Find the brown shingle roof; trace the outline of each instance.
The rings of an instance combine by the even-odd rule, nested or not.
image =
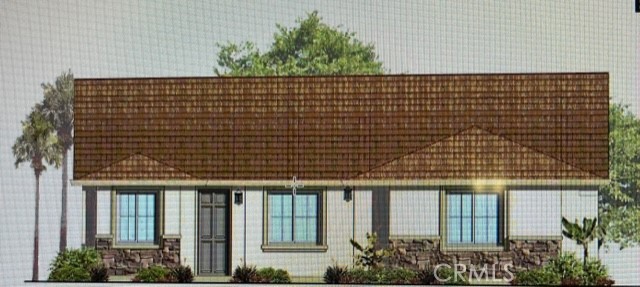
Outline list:
[[[84,179],[97,180],[107,180],[115,178],[125,180],[133,179],[140,180],[186,180],[193,179],[193,177],[172,167],[152,159],[147,156],[139,154],[134,154],[100,170],[87,175]]]
[[[556,73],[548,74],[339,76],[310,77],[83,79],[76,79],[74,179],[102,179],[107,180],[142,179],[273,180],[289,179],[294,175],[301,179],[465,179],[488,178],[521,179],[606,179],[608,175],[608,73]]]
[[[424,148],[395,159],[358,176],[359,179],[386,179],[387,174],[395,174],[401,179],[428,178],[451,179],[500,179],[504,178],[515,179],[538,179],[559,178],[588,179],[594,177],[589,173],[549,156],[513,142],[503,137],[492,134],[472,125],[472,127],[448,138],[432,144]]]

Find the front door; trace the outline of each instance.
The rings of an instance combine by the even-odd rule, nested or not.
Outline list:
[[[229,236],[229,190],[200,190],[198,202],[198,216],[199,220],[198,229],[198,275],[228,275],[228,265],[229,247],[228,242]]]

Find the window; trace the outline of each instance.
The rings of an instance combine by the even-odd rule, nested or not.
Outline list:
[[[291,193],[273,192],[268,192],[267,231],[268,244],[312,244],[317,245],[322,244],[322,197],[320,192],[298,192],[294,197]]]
[[[501,243],[501,226],[500,221],[501,215],[499,195],[495,193],[450,192],[447,195],[447,243],[452,244],[473,244],[496,245]]]
[[[156,193],[149,192],[147,193],[132,193],[126,192],[117,194],[117,238],[119,243],[154,243],[156,238],[157,215],[156,208]]]

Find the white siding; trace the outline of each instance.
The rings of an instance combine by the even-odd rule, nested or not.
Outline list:
[[[327,266],[337,263],[343,265],[352,264],[352,248],[348,240],[353,237],[353,207],[355,201],[356,209],[355,218],[356,222],[355,231],[357,240],[364,240],[364,233],[371,231],[371,191],[354,191],[354,200],[349,202],[344,201],[342,190],[327,191],[326,198],[326,226],[328,251],[324,252],[263,252],[262,248],[263,228],[263,191],[259,189],[248,189],[245,194],[243,205],[232,205],[232,228],[233,232],[232,261],[232,268],[243,263],[244,251],[244,208],[246,208],[246,226],[247,230],[246,245],[246,263],[262,267],[270,266],[276,268],[287,269],[292,276],[321,276],[325,270]]]
[[[180,247],[180,255],[181,263],[190,266],[195,270],[196,248],[196,224],[197,220],[196,215],[196,192],[194,187],[182,187],[180,190],[180,195],[179,199],[180,205],[180,232],[181,236]]]
[[[439,190],[391,190],[390,195],[390,236],[406,236],[410,237],[435,236],[439,234]]]
[[[577,218],[581,225],[584,217],[593,218],[598,216],[598,194],[597,190],[564,190],[562,193],[562,215],[573,223]],[[583,258],[583,248],[579,246],[573,241],[567,238],[563,238],[562,251],[575,252],[578,258]],[[590,256],[597,257],[597,242],[593,241],[589,247],[589,252]]]
[[[557,190],[510,190],[508,194],[509,206],[508,210],[510,219],[509,230],[509,236],[561,236],[561,192],[558,188]]]
[[[166,187],[164,194],[164,235],[176,235],[180,234],[180,188],[176,187]]]
[[[111,234],[111,188],[97,188],[97,206],[96,215],[97,219],[96,234],[99,235],[107,235]]]

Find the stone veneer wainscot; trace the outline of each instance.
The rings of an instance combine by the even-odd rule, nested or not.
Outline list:
[[[431,268],[438,264],[464,264],[468,271],[471,264],[481,269],[485,263],[490,276],[495,268],[495,278],[502,278],[505,274],[503,267],[508,264],[512,265],[511,272],[538,267],[545,263],[551,258],[559,255],[561,251],[562,240],[550,239],[510,239],[504,251],[442,251],[440,247],[440,239],[390,239],[389,244],[394,253],[388,261],[387,265],[403,267],[416,270],[420,269]]]
[[[114,248],[112,238],[107,237],[96,238],[96,249],[100,252],[104,266],[109,270],[109,275],[124,275],[135,274],[141,268],[146,268],[153,265],[162,265],[168,267],[174,267],[180,265],[180,238],[170,237],[161,238],[161,245],[157,248],[146,248],[142,249],[128,248]]]

